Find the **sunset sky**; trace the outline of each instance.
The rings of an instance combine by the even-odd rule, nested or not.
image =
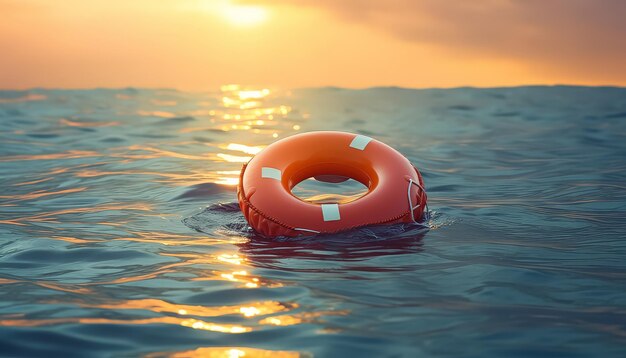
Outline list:
[[[626,1],[610,0],[286,0],[0,0],[0,88],[54,87],[59,88],[124,87],[168,87],[193,90],[211,89],[227,83],[289,87],[336,86],[348,87],[393,86],[415,87],[504,86],[528,84],[626,85]]]

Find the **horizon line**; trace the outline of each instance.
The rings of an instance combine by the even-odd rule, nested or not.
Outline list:
[[[324,89],[349,90],[362,91],[360,90],[383,89],[418,90],[444,90],[467,89],[508,89],[519,88],[542,87],[560,87],[583,88],[607,88],[626,89],[626,85],[610,84],[589,85],[585,84],[563,83],[556,83],[552,84],[527,84],[504,86],[476,86],[472,85],[450,86],[412,87],[392,85],[377,85],[362,87],[354,87],[330,85],[294,87],[284,87],[275,85],[235,84],[244,88],[268,88],[276,90],[301,90]],[[54,87],[40,86],[21,88],[8,88],[0,87],[0,92],[5,92],[14,91],[18,92],[37,91],[77,91],[100,90],[164,90],[182,92],[212,92],[224,85],[218,85],[213,89],[209,88],[203,89],[188,89],[172,87],[125,86],[66,87]]]

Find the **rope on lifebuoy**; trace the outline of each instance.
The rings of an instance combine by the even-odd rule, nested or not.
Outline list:
[[[407,195],[409,207],[410,208],[411,218],[414,223],[419,223],[419,222],[415,220],[414,214],[414,210],[418,208],[422,204],[419,204],[415,206],[413,206],[411,198],[411,185],[415,185],[423,192],[421,193],[425,193],[425,189],[419,183],[415,182],[411,179],[409,179],[409,184],[407,190]],[[425,218],[428,219],[429,214],[429,210],[427,202],[426,205]]]

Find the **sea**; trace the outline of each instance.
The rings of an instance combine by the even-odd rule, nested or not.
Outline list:
[[[206,91],[138,88],[69,90],[41,89],[0,91],[0,357],[607,357],[626,357],[626,87],[533,86],[506,88],[411,89],[390,87],[348,89],[331,87],[292,89],[252,86],[226,85]],[[269,144],[291,135],[318,130],[335,130],[364,135],[386,143],[407,157],[422,172],[429,198],[427,214],[419,224],[367,227],[332,235],[272,239],[259,236],[247,224],[237,204],[236,189],[242,165]],[[333,185],[309,179],[298,185],[293,193],[303,200],[361,195],[368,190],[355,180]]]

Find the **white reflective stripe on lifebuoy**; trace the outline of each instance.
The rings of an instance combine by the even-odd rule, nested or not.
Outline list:
[[[262,172],[261,174],[262,178],[269,178],[281,181],[281,172],[279,169],[268,167],[262,167]]]
[[[338,204],[321,204],[322,212],[324,221],[335,221],[340,220],[340,217],[339,208]]]
[[[360,150],[364,150],[365,148],[372,139],[372,138],[365,136],[361,135],[357,135],[352,141],[350,145],[350,147]]]

